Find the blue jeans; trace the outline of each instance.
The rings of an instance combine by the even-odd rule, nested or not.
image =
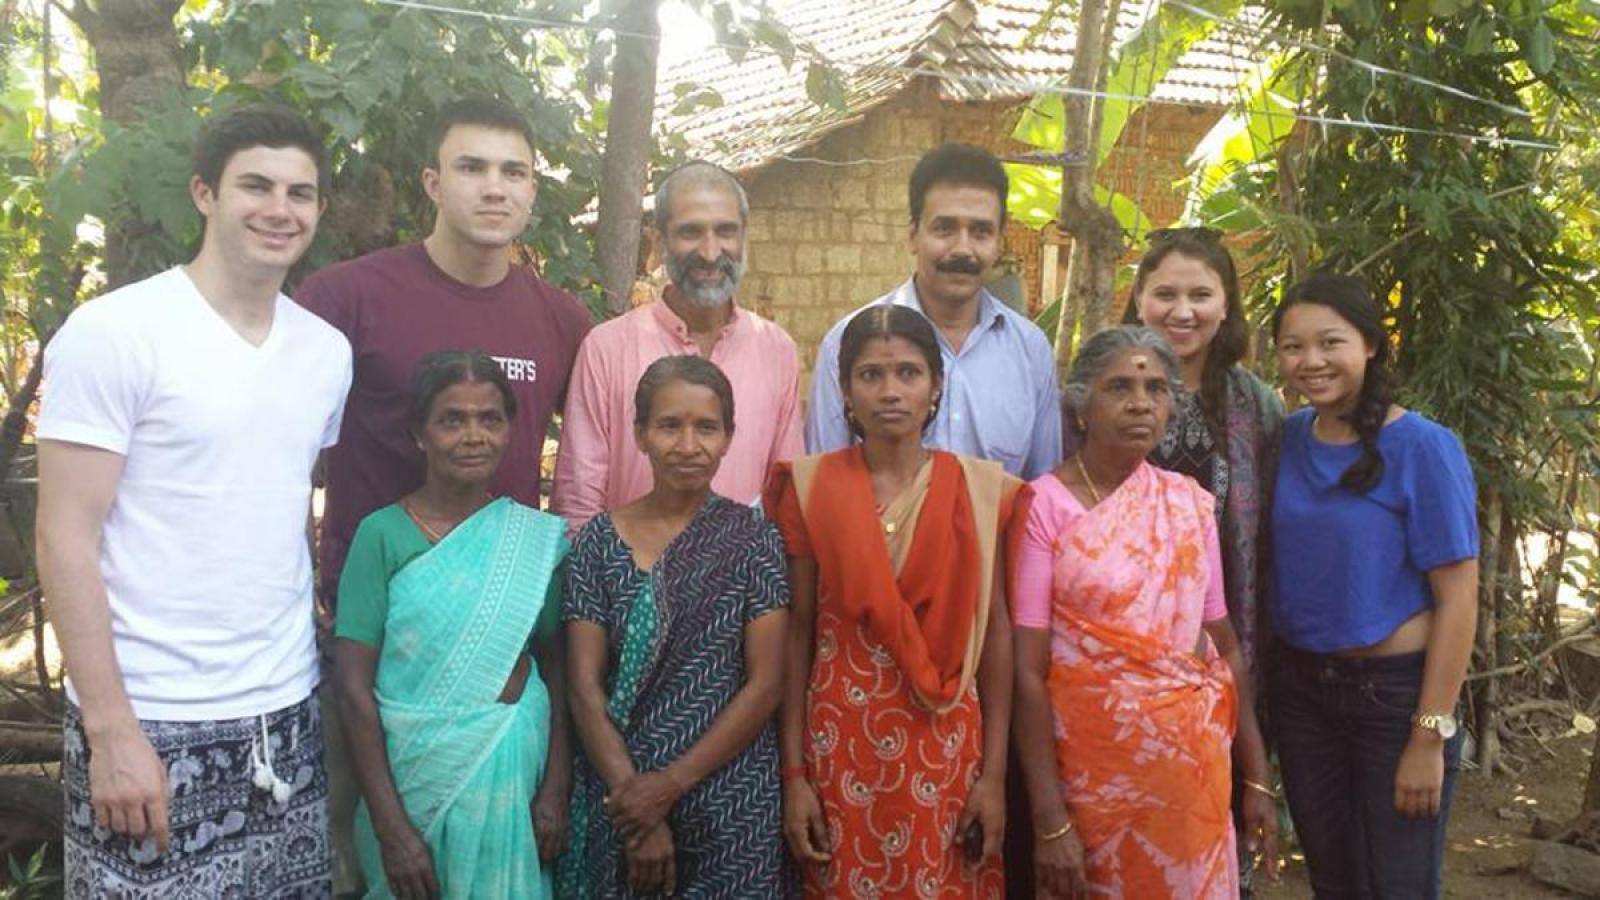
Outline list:
[[[1291,816],[1307,861],[1316,898],[1437,898],[1449,805],[1459,767],[1460,734],[1444,744],[1445,770],[1439,816],[1410,818],[1395,810],[1393,785],[1399,758],[1411,735],[1420,692],[1424,659],[1422,652],[1384,657],[1346,658],[1307,653],[1280,644],[1268,684],[1270,715]]]

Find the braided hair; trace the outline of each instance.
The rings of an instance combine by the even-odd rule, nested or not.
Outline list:
[[[1382,312],[1363,282],[1356,277],[1329,272],[1317,272],[1288,288],[1274,312],[1272,322],[1275,337],[1280,334],[1283,317],[1288,309],[1298,304],[1313,303],[1330,309],[1357,330],[1373,353],[1366,362],[1362,384],[1354,409],[1340,417],[1352,426],[1359,437],[1361,455],[1341,476],[1340,485],[1354,492],[1364,494],[1374,488],[1383,476],[1384,462],[1378,448],[1378,436],[1393,402],[1394,380],[1388,369],[1389,341],[1382,319]]]

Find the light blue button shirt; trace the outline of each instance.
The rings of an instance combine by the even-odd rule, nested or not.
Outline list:
[[[1030,480],[1053,469],[1062,459],[1060,396],[1055,374],[1053,347],[1038,327],[984,290],[979,293],[979,320],[957,354],[942,333],[938,333],[944,371],[944,386],[939,410],[925,438],[926,445],[963,455],[998,461],[1012,474]],[[805,429],[807,452],[815,454],[848,447],[853,439],[844,416],[844,402],[838,382],[838,355],[843,330],[858,310],[835,324],[822,340],[815,362]],[[890,303],[923,312],[913,279],[867,306]]]

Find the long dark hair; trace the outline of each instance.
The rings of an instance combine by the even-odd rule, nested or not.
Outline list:
[[[847,324],[841,336],[838,374],[841,391],[845,396],[849,396],[852,368],[870,339],[903,338],[919,349],[925,358],[936,390],[943,386],[943,363],[937,335],[932,325],[924,315],[910,308],[891,304],[877,304],[860,311]],[[938,411],[938,400],[936,399],[923,426],[924,432],[931,425]],[[853,419],[848,422],[851,431],[858,437],[863,436],[859,426]]]
[[[1354,410],[1341,417],[1356,430],[1361,444],[1361,457],[1341,475],[1340,485],[1357,493],[1366,493],[1378,484],[1384,472],[1384,462],[1378,448],[1378,436],[1393,400],[1394,380],[1388,369],[1389,344],[1380,309],[1363,282],[1356,277],[1329,272],[1318,272],[1288,288],[1274,312],[1272,321],[1275,340],[1279,334],[1286,310],[1296,305],[1310,303],[1326,307],[1341,317],[1360,333],[1369,348],[1375,351],[1366,363],[1362,385]]]
[[[1249,349],[1249,331],[1243,311],[1236,265],[1228,250],[1221,244],[1219,231],[1203,228],[1173,228],[1151,232],[1151,246],[1138,264],[1123,324],[1143,324],[1139,311],[1139,298],[1148,278],[1168,256],[1176,253],[1204,264],[1218,276],[1223,288],[1226,312],[1207,350],[1199,393],[1200,410],[1215,443],[1225,449],[1228,443],[1227,416],[1228,371],[1244,359]]]

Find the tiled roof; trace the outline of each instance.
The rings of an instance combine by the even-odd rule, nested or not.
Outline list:
[[[722,49],[712,48],[700,59],[682,62],[663,72],[659,82],[656,115],[658,126],[683,135],[697,154],[738,171],[754,168],[813,143],[826,134],[854,122],[922,75],[940,74],[939,94],[949,100],[1021,101],[1043,84],[1064,81],[1071,68],[1075,21],[1070,6],[1060,3],[1046,30],[1027,43],[1026,36],[1051,6],[1050,0],[797,0],[775,13],[787,25],[796,44],[809,44],[835,64],[848,85],[845,111],[819,108],[806,94],[806,61],[802,54],[788,70],[776,56],[755,50],[735,64]],[[1239,36],[1222,35],[1194,44],[1152,91],[1158,100],[1222,107],[1237,98],[1236,86],[1253,64]],[[714,89],[724,101],[720,106],[676,114],[679,85],[702,85]],[[1118,26],[1118,41],[1132,33],[1158,6],[1157,0],[1124,0]]]

